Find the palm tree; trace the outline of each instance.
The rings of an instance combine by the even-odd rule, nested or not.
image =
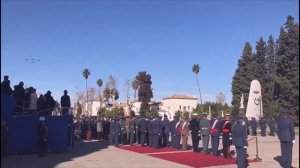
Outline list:
[[[90,72],[86,67],[83,72],[83,76],[86,80],[86,88],[87,98],[86,107],[86,111],[89,111],[87,110],[88,100],[88,93],[87,84],[87,80],[90,75]]]
[[[135,92],[134,93],[134,101],[136,101],[136,92],[138,88],[138,80],[136,79],[135,78],[132,82],[132,87]]]
[[[201,94],[199,82],[198,78],[198,74],[200,70],[200,68],[198,64],[194,64],[192,69],[193,73],[195,73],[197,81],[199,91],[200,99],[200,104],[202,112],[203,113],[202,99]]]
[[[101,93],[101,88],[103,84],[103,83],[102,79],[98,79],[97,82],[98,87],[99,85],[99,97],[100,107],[99,108],[103,107],[102,106]]]

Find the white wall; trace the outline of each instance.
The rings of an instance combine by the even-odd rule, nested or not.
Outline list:
[[[189,99],[166,99],[162,100],[162,106],[160,106],[160,111],[167,111],[165,112],[168,117],[172,117],[170,118],[173,119],[173,115],[174,117],[176,111],[180,110],[181,111],[186,111],[191,113],[192,112],[195,107],[196,109],[197,104],[197,100]]]

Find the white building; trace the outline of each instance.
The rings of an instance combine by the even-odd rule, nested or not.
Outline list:
[[[159,111],[160,115],[167,115],[169,119],[171,119],[172,121],[174,114],[175,116],[175,112],[179,110],[182,111],[191,113],[196,107],[197,105],[197,98],[192,96],[182,95],[174,95],[162,99],[160,106],[159,104]]]
[[[149,102],[150,110],[157,110],[161,116],[167,115],[169,119],[171,119],[172,120],[174,115],[176,111],[180,110],[181,111],[186,111],[191,113],[196,107],[197,105],[197,98],[192,96],[182,95],[175,95],[164,98],[161,102],[159,102],[153,101]],[[131,105],[132,103],[131,109],[129,110],[129,106],[125,103],[120,103],[116,102],[115,106],[118,107],[123,107],[125,112],[125,115],[129,115],[129,112],[131,110],[135,112],[135,115],[138,115],[141,107],[141,102],[135,101],[137,102],[130,102]],[[91,114],[92,116],[96,116],[100,106],[100,102],[96,100],[94,100],[90,109],[91,110]],[[105,107],[109,110],[113,107],[112,104],[108,104],[103,102],[101,107]]]

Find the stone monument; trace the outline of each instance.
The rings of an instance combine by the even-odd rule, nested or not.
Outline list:
[[[262,99],[261,90],[261,86],[258,80],[252,80],[251,83],[250,87],[248,103],[247,102],[246,116],[247,118],[251,118],[253,117],[257,119],[255,120],[259,120],[262,116],[263,118],[263,112]]]

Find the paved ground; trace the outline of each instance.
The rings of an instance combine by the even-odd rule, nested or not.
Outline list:
[[[22,155],[8,156],[2,159],[1,160],[1,167],[6,168],[72,168],[76,167],[87,168],[127,168],[131,167],[136,168],[187,168],[187,166],[151,157],[146,154],[140,154],[133,152],[127,151],[110,146],[104,141],[94,141],[92,142],[81,142],[76,143],[74,149],[71,151],[63,153],[48,154],[45,158],[40,158],[35,155]],[[277,162],[273,160],[274,156],[280,155],[280,145],[277,137],[262,137],[258,136],[259,157],[262,158],[262,162],[251,163],[249,167],[252,168],[260,167],[269,168],[279,168],[280,166]],[[293,148],[293,166],[299,167],[299,135],[296,135],[296,142]],[[249,142],[248,154],[250,159],[255,158],[255,141],[253,140]],[[218,166],[220,167],[235,168],[237,165],[227,165],[225,166]],[[217,167],[210,167],[213,168],[219,168]],[[201,142],[199,146],[202,146]],[[232,146],[231,149],[235,149]]]

